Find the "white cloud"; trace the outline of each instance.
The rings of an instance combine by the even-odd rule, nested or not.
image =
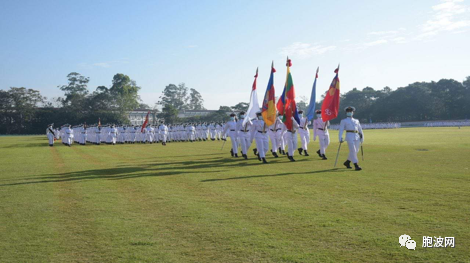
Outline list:
[[[423,33],[416,38],[420,39],[436,35],[443,31],[453,31],[458,29],[462,29],[470,26],[470,17],[468,14],[470,10],[468,6],[461,4],[464,0],[441,0],[440,4],[432,6],[433,12],[432,10],[433,17],[429,20],[424,23],[421,27]]]
[[[393,41],[395,43],[401,44],[406,43],[407,43],[407,41],[405,37],[397,37],[390,40]]]
[[[382,39],[380,40],[374,41],[365,43],[364,45],[368,47],[374,46],[387,43],[389,42],[386,40]]]
[[[195,48],[199,46],[196,45],[188,45],[187,48]]]
[[[324,46],[315,44],[313,45],[308,43],[296,42],[289,46],[281,48],[281,50],[280,54],[284,56],[288,56],[297,58],[301,59],[305,59],[316,55],[320,55],[325,53],[326,52],[331,51],[336,49],[336,46]]]

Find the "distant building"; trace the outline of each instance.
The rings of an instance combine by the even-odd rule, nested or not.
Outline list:
[[[128,115],[129,120],[132,125],[142,125],[144,122],[147,114],[150,110],[149,119],[149,123],[153,125],[155,125],[157,122],[156,111],[152,110],[144,109],[136,109],[134,110],[129,112]]]
[[[182,110],[181,112],[180,110],[177,116],[179,118],[186,118],[200,116],[206,116],[210,114],[219,111],[217,110]],[[228,116],[232,113],[233,113],[231,110],[230,112],[226,112],[227,117]],[[234,113],[238,114],[238,111],[234,111]]]

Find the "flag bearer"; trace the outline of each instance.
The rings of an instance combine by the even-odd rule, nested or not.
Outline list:
[[[309,131],[308,126],[309,123],[308,118],[303,116],[303,110],[298,111],[298,112],[301,117],[300,119],[299,132],[300,137],[301,141],[301,148],[298,148],[299,153],[301,156],[303,151],[304,152],[305,156],[309,156],[307,149],[308,144],[310,141],[310,135]]]
[[[251,131],[252,122],[248,120],[244,126],[243,124],[245,116],[246,118],[244,110],[240,113],[240,119],[237,123],[237,128],[238,136],[240,143],[242,156],[246,159],[248,159],[247,156],[247,152],[251,145],[251,136],[250,129]]]
[[[343,141],[342,137],[344,130],[346,133],[345,139],[348,145],[349,151],[348,159],[344,164],[348,169],[352,169],[351,168],[350,164],[352,161],[355,167],[355,170],[362,170],[362,168],[358,165],[358,161],[357,154],[360,150],[361,144],[364,140],[364,136],[362,128],[358,120],[353,118],[353,114],[356,109],[350,106],[345,109],[347,118],[341,120],[339,130],[339,140],[341,144]]]
[[[321,114],[321,110],[317,110],[316,113],[317,117],[314,121],[314,142],[315,140],[318,135],[320,148],[317,152],[317,153],[323,160],[327,160],[326,154],[326,150],[330,142],[330,139],[328,129],[329,121],[325,122],[322,119]]]
[[[288,130],[286,125],[283,126],[284,137],[286,138],[286,142],[288,147],[288,151],[287,156],[290,161],[294,162],[296,160],[293,158],[294,154],[296,148],[297,150],[297,130],[299,129],[299,125],[296,120],[292,117],[291,116],[292,122],[292,130]]]
[[[266,124],[262,116],[261,112],[257,112],[256,115],[257,115],[257,119],[252,121],[253,125],[253,131],[251,132],[251,136],[250,140],[252,141],[254,137],[256,143],[256,147],[258,147],[253,151],[257,150],[257,153],[254,153],[258,156],[258,160],[262,161],[263,163],[267,163],[265,156],[267,151],[269,150],[269,138],[267,132],[269,128]]]

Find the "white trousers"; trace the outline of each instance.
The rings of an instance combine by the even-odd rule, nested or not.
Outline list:
[[[268,133],[271,143],[271,151],[273,152],[277,152],[279,146],[278,141],[277,135],[275,131],[273,131],[269,130]]]
[[[261,158],[265,158],[266,156],[266,152],[268,151],[269,147],[269,141],[268,136],[269,135],[260,133],[255,135],[255,140],[257,148],[257,150]]]
[[[324,135],[318,135],[320,148],[320,152],[321,154],[325,154],[327,148],[330,143],[330,139],[328,134]]]
[[[229,133],[228,134],[231,140],[233,153],[236,154],[238,154],[238,149],[237,136],[236,131],[229,131]]]
[[[282,136],[282,131],[278,130],[280,131],[276,131],[277,147],[280,148],[282,149],[280,150],[285,150],[285,142],[283,134]]]
[[[358,163],[357,154],[359,152],[361,143],[360,140],[353,140],[349,141],[349,139],[347,142],[349,150],[348,160],[354,163]]]
[[[247,154],[247,152],[251,145],[250,136],[250,132],[241,132],[240,130],[238,139],[239,138],[241,150],[242,154]]]
[[[310,135],[309,131],[308,131],[304,129],[299,129],[299,133],[301,142],[302,149],[306,151],[309,149],[307,147],[310,140]]]
[[[289,132],[286,132],[285,137],[286,137],[286,141],[288,148],[288,152],[289,156],[294,156],[294,153],[297,148],[297,132],[293,133]]]
[[[48,133],[50,134],[47,134],[48,142],[49,140],[49,145],[53,145],[54,143],[54,135],[52,133]]]

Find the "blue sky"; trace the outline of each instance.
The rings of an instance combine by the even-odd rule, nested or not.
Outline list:
[[[207,109],[216,109],[221,105],[232,106],[241,101],[248,102],[255,69],[259,66],[258,91],[260,99],[266,88],[271,62],[276,65],[275,86],[277,95],[281,94],[285,78],[285,59],[288,54],[293,63],[292,73],[297,95],[309,97],[317,66],[321,68],[317,88],[317,98],[326,91],[334,75],[333,70],[341,62],[340,76],[342,92],[368,86],[378,89],[388,86],[394,89],[416,81],[436,81],[442,78],[451,78],[461,81],[470,74],[470,1],[417,0],[369,1],[237,1],[65,1],[0,1],[0,89],[23,86],[40,90],[42,94],[50,98],[63,95],[57,86],[67,84],[66,75],[72,71],[90,77],[89,90],[101,85],[110,86],[113,74],[126,73],[142,87],[140,94],[145,104],[154,105],[166,85],[183,82],[201,92]]]

